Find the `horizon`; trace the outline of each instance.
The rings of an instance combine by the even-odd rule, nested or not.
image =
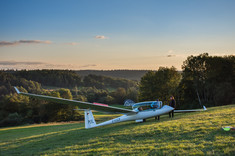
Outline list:
[[[78,1],[74,0],[68,1],[63,0],[53,1],[32,1],[28,0],[24,1],[10,0],[12,1],[1,1],[0,10],[2,23],[0,26],[0,69],[30,70],[34,69],[89,70],[156,70],[160,67],[169,67],[174,66],[179,72],[184,61],[191,55],[197,55],[208,52],[210,56],[217,56],[234,55],[235,47],[234,43],[235,33],[235,1],[231,0],[226,0],[222,1],[218,0],[211,1],[207,0],[189,1],[185,0],[171,1],[172,0],[160,1],[151,0],[145,1],[140,0],[134,1],[129,0],[111,1],[106,0],[94,1]]]

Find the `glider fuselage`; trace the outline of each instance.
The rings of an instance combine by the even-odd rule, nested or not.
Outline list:
[[[121,116],[104,122],[99,124],[95,124],[94,126],[90,126],[86,127],[87,128],[91,128],[101,126],[117,123],[127,121],[131,121],[135,120],[137,122],[142,122],[144,118],[145,119],[162,115],[167,113],[175,109],[167,105],[164,105],[162,108],[158,109],[150,109],[137,112],[135,113],[137,114],[126,114]],[[88,123],[94,123],[95,121],[93,117],[92,117],[87,121],[88,125],[90,124]],[[86,111],[85,113],[87,113]],[[86,116],[85,117],[86,119]]]

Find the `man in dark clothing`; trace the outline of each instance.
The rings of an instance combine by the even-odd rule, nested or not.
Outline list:
[[[169,107],[170,106],[174,108],[176,107],[176,102],[173,96],[171,96],[170,99]],[[170,113],[169,111],[169,118],[173,117],[172,118],[175,116],[174,115],[174,111],[173,109]]]

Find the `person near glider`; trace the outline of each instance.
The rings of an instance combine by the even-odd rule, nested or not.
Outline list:
[[[154,108],[158,108],[158,104],[159,100],[157,98],[157,100],[152,102],[151,107],[151,108],[156,109]]]
[[[153,109],[160,108],[159,99],[157,99],[155,103],[154,101],[151,105],[151,106]],[[156,120],[160,120],[160,116],[156,116],[155,119]]]
[[[169,106],[173,107],[174,109],[176,106],[176,102],[173,95],[172,97],[171,95],[170,100]],[[170,113],[169,111],[169,118],[173,118],[174,116],[174,111],[173,109]]]
[[[139,111],[143,111],[143,108],[141,107],[138,108]]]

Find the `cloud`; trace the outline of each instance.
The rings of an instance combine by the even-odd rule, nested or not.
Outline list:
[[[71,43],[67,43],[65,44],[70,45],[74,46],[80,44],[76,42],[69,42]]]
[[[167,57],[176,57],[176,55],[167,55]]]
[[[41,62],[23,62],[9,61],[0,61],[0,65],[6,66],[11,65],[11,66],[20,65],[40,65],[45,63]]]
[[[1,41],[0,41],[0,47],[5,46],[10,46],[18,44],[15,42]]]
[[[16,41],[10,41],[12,42],[8,41],[0,41],[0,47],[7,46],[13,46],[21,44],[51,44],[52,42],[48,40],[44,41],[38,40],[20,40]]]
[[[44,44],[50,44],[53,42],[46,40],[47,41],[35,40],[20,40],[17,42],[22,43],[35,44],[39,43]]]
[[[98,66],[95,64],[86,64],[88,65],[79,66],[79,68],[84,68]]]
[[[98,35],[94,37],[97,39],[108,39],[108,37],[102,35]]]
[[[174,53],[174,51],[173,50],[169,50],[167,53],[167,56],[165,57],[176,57],[176,55],[172,53]]]
[[[20,69],[18,70],[25,69],[70,69],[77,70],[83,68],[88,68],[98,66],[95,64],[87,64],[83,65],[69,64],[55,64],[42,62],[36,61],[0,61],[0,69]]]

